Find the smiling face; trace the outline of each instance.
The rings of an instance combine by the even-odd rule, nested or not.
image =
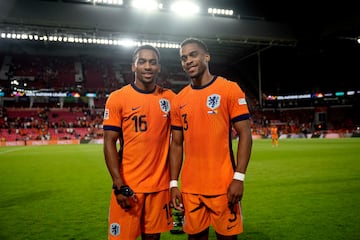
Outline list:
[[[210,55],[202,48],[201,48],[199,44],[195,43],[186,43],[181,47],[180,52],[181,63],[184,71],[188,74],[190,78],[194,80],[198,80],[202,78],[204,74],[204,73],[208,71],[208,63],[210,59]]]
[[[135,83],[138,88],[145,90],[149,90],[153,89],[154,86],[156,81],[157,76],[160,71],[159,57],[155,51],[151,49],[141,49],[135,54],[134,59],[132,66],[132,70],[135,74]]]

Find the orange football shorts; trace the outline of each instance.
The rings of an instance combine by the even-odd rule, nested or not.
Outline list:
[[[196,234],[201,232],[206,229],[211,225],[217,233],[226,236],[230,236],[239,234],[243,232],[243,224],[240,203],[235,205],[230,208],[228,204],[227,194],[212,196],[208,196],[186,193],[182,193],[185,212],[184,213],[184,221],[183,230],[189,234]]]
[[[147,233],[149,234],[165,232],[171,230],[173,227],[173,221],[171,215],[171,210],[169,207],[169,203],[170,199],[168,190],[164,190],[164,191],[152,193],[136,193],[137,202],[130,200],[132,204],[132,208],[128,210],[122,209],[116,200],[115,194],[113,192],[111,197],[108,221],[108,240],[135,240],[142,233]]]

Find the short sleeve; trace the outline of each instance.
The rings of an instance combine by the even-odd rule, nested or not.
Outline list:
[[[122,110],[121,105],[121,101],[120,103],[119,99],[122,99],[114,93],[112,93],[107,100],[105,105],[104,114],[104,120],[103,122],[104,130],[116,130],[121,129],[121,124],[122,120],[121,115]]]
[[[250,118],[249,110],[248,107],[245,94],[238,84],[234,82],[230,82],[228,103],[230,115],[232,122],[235,122],[248,119]]]

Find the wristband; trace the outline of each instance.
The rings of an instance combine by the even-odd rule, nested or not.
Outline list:
[[[235,180],[244,181],[245,177],[245,174],[244,173],[236,172],[235,171],[233,178]]]
[[[124,185],[119,188],[121,189],[119,189],[115,186],[113,186],[114,191],[115,195],[117,195],[121,194],[127,197],[131,197],[135,195],[132,189],[127,185]]]
[[[171,180],[170,183],[170,188],[177,187],[178,187],[178,181],[176,180]]]

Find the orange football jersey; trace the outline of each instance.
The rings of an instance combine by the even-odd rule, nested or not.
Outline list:
[[[167,160],[170,140],[170,101],[175,96],[174,92],[168,89],[164,89],[158,86],[151,92],[144,91],[138,88],[133,84],[128,85],[111,93],[106,103],[105,108],[103,126],[104,130],[109,130],[121,132],[123,137],[122,162],[120,171],[125,184],[129,185],[135,192],[155,192],[167,189],[169,188],[169,168]]]
[[[184,140],[184,160],[181,173],[181,188],[183,192],[207,195],[212,195],[225,194],[234,174],[234,159],[232,155],[231,127],[231,122],[244,120],[250,117],[244,93],[236,83],[223,78],[214,76],[213,80],[205,86],[194,88],[196,87],[190,85],[185,87],[174,99],[172,103],[171,116],[171,124],[173,129],[183,130]]]

